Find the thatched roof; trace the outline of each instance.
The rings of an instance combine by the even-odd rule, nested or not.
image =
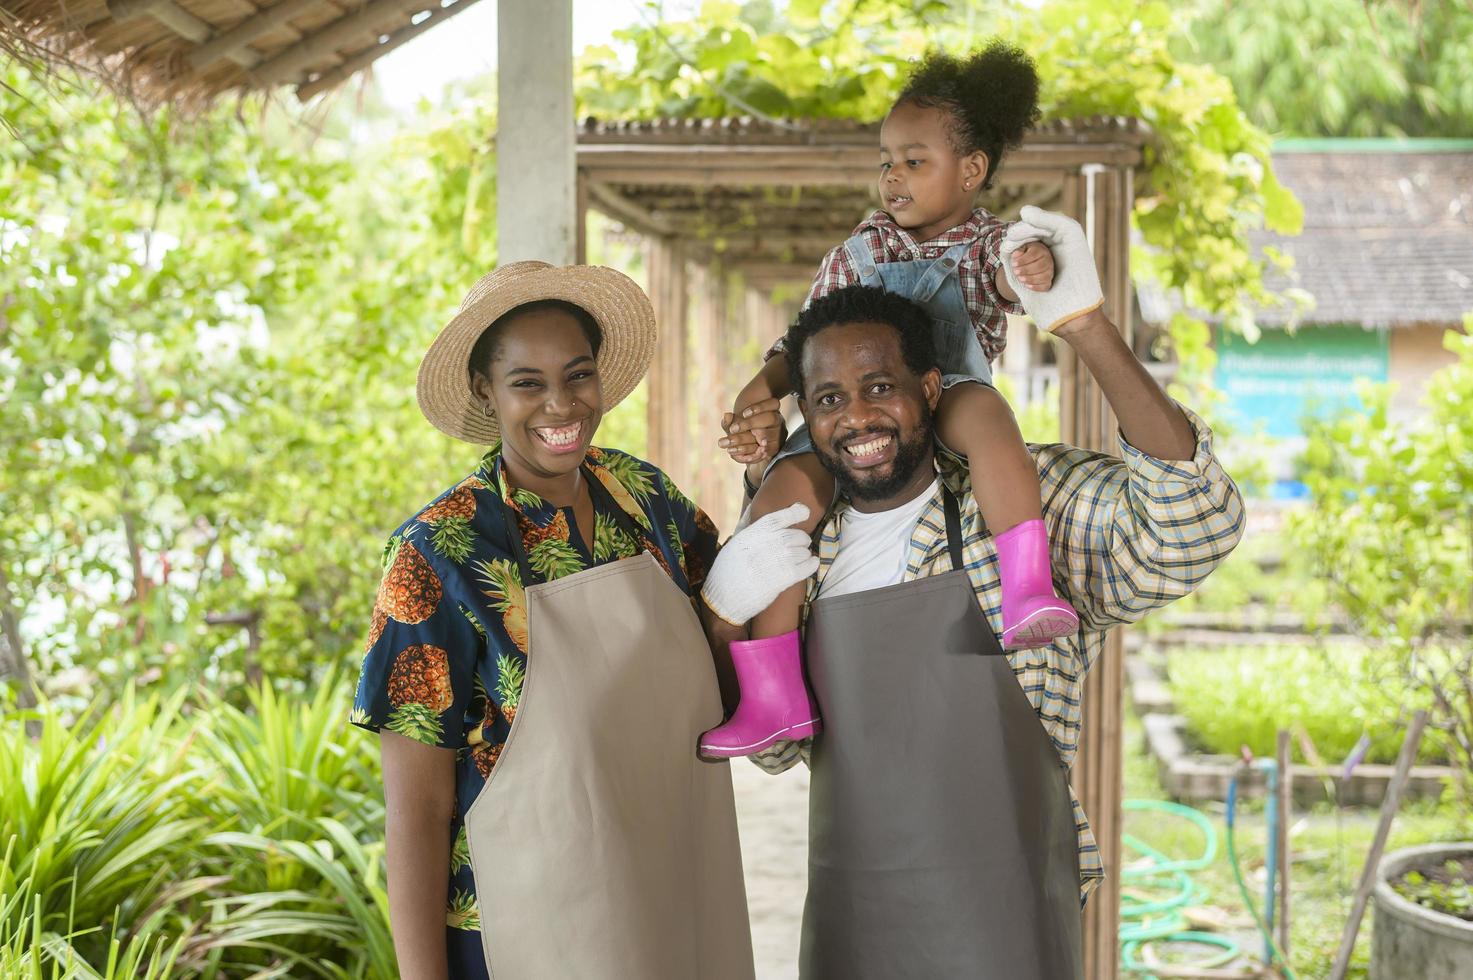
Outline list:
[[[1293,268],[1286,274],[1270,273],[1266,284],[1273,289],[1301,288],[1313,296],[1316,305],[1297,321],[1310,324],[1352,324],[1380,328],[1426,323],[1460,324],[1465,313],[1473,312],[1473,141],[1434,141],[1323,140],[1284,142],[1274,148],[1273,163],[1277,176],[1305,205],[1303,234],[1293,237],[1258,231],[1251,236],[1254,248],[1274,247],[1294,258]],[[1149,322],[1164,322],[1180,305],[1156,290],[1141,289],[1142,316]],[[1255,313],[1259,326],[1278,327],[1289,323],[1294,310],[1278,308]]]
[[[21,40],[78,63],[100,65],[145,96],[185,101],[208,99],[231,91],[269,90],[292,85],[303,100],[335,86],[391,50],[474,5],[479,0],[282,0],[270,5],[248,0],[0,0],[0,40]]]

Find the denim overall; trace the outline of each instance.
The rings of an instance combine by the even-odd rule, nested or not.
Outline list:
[[[862,236],[856,235],[848,239],[843,247],[862,285],[877,287],[905,296],[924,307],[932,321],[932,338],[945,389],[962,382],[975,382],[992,386],[992,370],[974,331],[959,279],[958,265],[973,243],[965,242],[952,246],[937,259],[884,263],[876,262]],[[773,461],[812,451],[813,447],[806,425],[800,425],[791,434]]]

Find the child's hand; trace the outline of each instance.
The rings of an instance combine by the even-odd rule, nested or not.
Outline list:
[[[1055,268],[1053,256],[1048,247],[1039,241],[1032,241],[1018,247],[1009,257],[1014,275],[1023,285],[1036,292],[1047,292],[1052,286]]]
[[[772,396],[747,403],[740,395],[732,413],[723,414],[722,427],[726,434],[717,444],[726,450],[734,461],[746,465],[772,459],[780,449],[783,437],[783,420],[780,410],[780,400]]]

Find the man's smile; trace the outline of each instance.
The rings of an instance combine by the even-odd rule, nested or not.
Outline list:
[[[893,434],[881,433],[866,433],[846,440],[839,446],[851,468],[866,469],[894,460],[896,440]]]

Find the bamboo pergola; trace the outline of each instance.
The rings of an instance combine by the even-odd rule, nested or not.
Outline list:
[[[241,0],[0,0],[0,40],[99,67],[145,98],[203,102],[230,92],[262,91],[291,86],[302,101],[337,86],[384,55],[476,4],[479,0],[280,0],[273,4]]]
[[[689,119],[631,123],[584,121],[577,130],[578,229],[593,208],[645,238],[646,279],[662,334],[648,381],[648,453],[729,527],[741,494],[734,467],[715,446],[716,422],[756,367],[761,352],[783,329],[799,304],[825,251],[842,241],[876,204],[877,126],[837,121],[794,123]],[[1118,117],[1043,124],[1005,161],[986,205],[1000,216],[1013,216],[1024,202],[1068,213],[1085,225],[1100,269],[1107,313],[1131,341],[1134,328],[1129,262],[1129,220],[1134,198],[1134,178],[1148,134],[1138,121]],[[1110,877],[1085,908],[1087,977],[1100,980],[1117,976],[1121,813],[1123,657],[1119,630],[1112,633],[1086,684],[1083,739],[1071,779],[1092,821]],[[1069,444],[1116,453],[1116,423],[1098,388],[1064,345],[1058,345],[1062,435]]]

